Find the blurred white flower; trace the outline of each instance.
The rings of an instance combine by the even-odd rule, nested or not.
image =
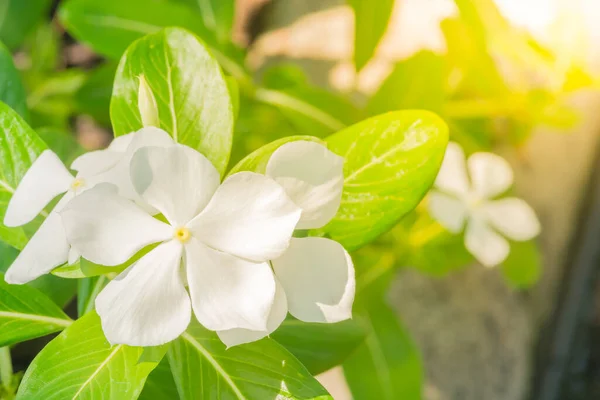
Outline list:
[[[288,310],[294,317],[306,322],[333,323],[351,318],[352,308],[355,292],[355,278],[353,263],[347,251],[336,241],[320,237],[291,238],[290,247],[279,258],[274,258],[271,262],[277,281],[277,291],[266,329],[259,330],[245,329],[235,329],[216,332],[228,347],[261,339],[276,330],[286,317]],[[343,185],[343,158],[336,155],[320,144],[308,141],[294,141],[281,146],[271,156],[266,168],[266,175],[275,179],[285,190],[290,197],[303,212],[295,229],[314,229],[322,227],[334,217],[340,205]]]
[[[501,234],[514,241],[528,241],[540,233],[540,224],[532,208],[523,200],[513,197],[494,199],[509,189],[513,182],[513,172],[506,160],[492,153],[473,153],[466,162],[464,152],[458,144],[450,142],[448,146],[442,166],[435,183],[435,189],[429,195],[429,211],[432,217],[452,233],[459,233],[465,228],[465,245],[468,251],[485,266],[490,267],[500,264],[506,259],[509,253],[509,243]]]
[[[36,159],[19,184],[8,205],[4,220],[5,225],[11,227],[24,225],[32,220],[58,195],[64,194],[7,271],[5,277],[6,282],[14,284],[26,283],[46,273],[66,262],[73,263],[79,258],[79,254],[71,248],[67,242],[61,220],[58,213],[72,198],[101,182],[111,182],[117,184],[125,196],[132,193],[128,170],[129,162],[134,151],[141,147],[149,145],[168,145],[174,143],[167,133],[157,128],[144,128],[136,132],[115,138],[107,149],[86,153],[75,160],[70,167],[78,173],[74,177],[62,163],[56,154],[47,149]]]
[[[145,147],[137,151],[131,160],[130,173],[132,183],[139,196],[162,213],[167,223],[152,217],[132,202],[120,196],[113,185],[102,184],[73,199],[61,212],[68,240],[85,258],[102,265],[118,265],[128,260],[141,249],[154,243],[160,243],[108,284],[96,298],[96,306],[106,337],[111,343],[145,346],[159,345],[173,340],[185,331],[190,321],[192,309],[199,322],[209,330],[227,330],[238,328],[265,330],[276,292],[276,282],[268,260],[278,258],[287,248],[301,211],[274,180],[263,175],[247,172],[232,175],[221,184],[219,173],[205,156],[187,146],[176,145],[168,147]]]

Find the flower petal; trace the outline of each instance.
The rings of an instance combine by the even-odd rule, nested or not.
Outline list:
[[[463,228],[467,213],[466,207],[462,201],[456,198],[440,192],[433,191],[429,193],[428,206],[430,215],[450,232],[455,233],[459,233]]]
[[[241,172],[228,177],[217,190],[205,209],[187,225],[198,239],[212,248],[250,260],[260,262],[278,257],[287,247],[294,229],[299,219],[301,211],[288,197],[281,186],[271,179],[263,175],[250,172]]]
[[[289,196],[302,210],[302,215],[296,229],[315,229],[324,226],[335,216],[340,205],[343,187],[343,169],[344,159],[330,151],[324,146],[316,142],[304,141],[295,141],[284,144],[275,151],[270,158],[266,168],[266,174],[274,179],[283,186]]]
[[[185,246],[185,258],[188,282],[194,313],[199,322],[207,329],[221,331],[236,328],[244,328],[252,330],[267,330],[267,322],[275,294],[275,279],[272,271],[268,263],[255,263],[209,248],[193,237]]]
[[[267,336],[276,330],[286,318],[288,309],[287,308],[287,302],[284,289],[276,278],[276,289],[274,301],[270,311],[267,323],[267,329],[262,331],[258,331],[239,328],[222,331],[217,331],[217,334],[221,340],[228,348],[242,344],[257,341]]]
[[[508,255],[510,250],[508,242],[501,236],[488,227],[484,219],[476,218],[471,218],[468,223],[465,234],[465,246],[470,253],[483,265],[487,267],[493,267],[503,262]]]
[[[491,198],[504,192],[513,184],[513,172],[511,166],[504,158],[492,153],[475,153],[468,158],[468,168],[471,179],[473,191],[483,198]]]
[[[532,239],[539,234],[541,229],[539,221],[533,209],[524,201],[518,198],[505,198],[499,200],[488,202],[483,207],[484,215],[497,230],[509,238],[516,241],[524,241]]]
[[[24,176],[15,191],[8,205],[4,219],[4,224],[10,227],[19,226],[29,222],[38,215],[49,202],[59,194],[66,192],[69,188],[74,179],[55,153],[50,150],[45,150],[34,162]]]
[[[287,251],[280,257],[272,261],[275,273],[284,288],[288,302],[289,311],[294,317],[307,322],[321,322],[332,323],[351,318],[355,291],[355,277],[353,264],[349,255],[339,243],[330,239],[315,237],[293,238]]]
[[[107,149],[108,150],[102,150],[92,151],[84,154],[75,159],[71,165],[71,169],[78,171],[78,176],[87,177],[102,173],[112,168],[120,161],[123,156],[123,152],[112,151]]]
[[[68,257],[69,247],[62,224],[60,215],[55,212],[51,212],[17,257],[7,271],[5,277],[5,281],[12,284],[22,284],[33,280],[49,272],[56,267],[66,262]]]
[[[83,257],[95,263],[112,266],[123,263],[145,246],[171,238],[173,234],[173,228],[147,214],[132,202],[118,195],[116,187],[109,184],[100,184],[77,196],[66,205],[60,213],[69,242]]]
[[[183,226],[199,213],[208,203],[221,182],[219,173],[208,159],[197,151],[183,145],[167,147],[146,147],[137,151],[131,160],[131,179],[136,190],[143,200],[160,211],[173,226]]]
[[[151,251],[109,283],[96,298],[95,303],[106,338],[112,344],[124,344],[132,346],[157,346],[174,340],[184,332],[191,320],[191,303],[183,282],[180,269],[182,246],[179,242],[172,240],[160,245]]]
[[[467,175],[465,155],[460,145],[454,142],[450,142],[447,147],[442,165],[435,182],[436,187],[443,191],[457,195],[460,197],[466,194],[469,190],[469,180]]]

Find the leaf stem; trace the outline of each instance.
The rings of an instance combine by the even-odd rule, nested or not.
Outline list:
[[[6,347],[0,347],[0,381],[6,390],[10,393],[12,393],[12,383],[13,369],[10,349],[7,345]]]

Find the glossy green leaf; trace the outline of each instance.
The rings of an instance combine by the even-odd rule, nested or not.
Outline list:
[[[314,375],[321,373],[341,364],[362,342],[365,338],[365,332],[361,325],[353,320],[349,320],[333,324],[307,323],[289,317],[282,324],[270,337],[286,348]]]
[[[95,120],[104,125],[110,126],[110,119],[109,110],[113,84],[116,73],[117,65],[112,63],[107,63],[97,68],[90,74],[85,82],[75,95],[76,107],[79,113],[91,115]]]
[[[89,277],[81,279],[77,281],[77,312],[80,317],[95,309],[94,303],[97,296],[110,280],[106,276],[100,275],[102,276]]]
[[[26,92],[20,77],[19,73],[14,65],[11,53],[0,43],[0,100],[6,104],[26,119],[27,113]],[[0,8],[2,7],[2,3],[0,3]]]
[[[268,162],[272,154],[283,144],[295,141],[313,141],[319,143],[326,144],[318,138],[311,136],[289,136],[272,142],[261,147],[244,158],[229,171],[229,175],[242,171],[251,171],[263,174],[265,173]]]
[[[137,400],[174,400],[179,399],[179,397],[167,357],[166,356],[150,374],[147,379],[143,391]]]
[[[355,27],[354,40],[354,61],[357,71],[363,68],[374,54],[376,48],[387,28],[394,6],[395,0],[389,0],[365,1],[363,0],[348,0],[354,12],[354,23]]]
[[[78,320],[45,347],[35,358],[25,373],[17,395],[17,400],[41,399],[48,400],[79,399],[136,399],[141,392],[147,376],[157,366],[155,362],[138,362],[143,350],[142,348],[119,345],[111,346],[106,340],[101,329],[100,320],[96,313],[90,313]]]
[[[27,236],[24,227],[8,228],[2,224],[7,205],[18,184],[33,162],[42,151],[46,149],[46,145],[15,111],[0,101],[0,239],[18,249],[22,249],[27,242]]]
[[[4,43],[11,49],[16,49],[23,41],[26,36],[42,19],[49,11],[52,1],[50,0],[2,0],[0,3],[0,40]]]
[[[368,331],[365,341],[343,364],[344,373],[354,399],[403,400],[422,400],[423,368],[419,352],[408,334],[398,321],[396,315],[384,301],[376,300],[365,304],[357,310]]]
[[[10,285],[4,281],[4,274],[0,274],[0,347],[47,335],[62,330],[73,322],[54,302],[39,291],[26,285]]]
[[[56,304],[61,308],[66,307],[74,298],[77,292],[77,282],[70,279],[62,279],[56,276],[50,275],[42,275],[42,276],[28,283],[27,285],[37,289],[46,295]]]
[[[502,271],[507,281],[512,287],[520,289],[529,288],[539,281],[542,271],[540,252],[534,240],[525,242],[510,242],[510,254],[502,264]]]
[[[138,77],[143,74],[152,91],[157,103],[161,127],[170,134],[178,142],[197,149],[206,156],[221,173],[225,172],[231,149],[234,122],[233,107],[226,82],[218,64],[198,38],[185,30],[176,28],[168,28],[137,41],[129,47],[118,67],[111,104],[111,118],[116,136],[123,135],[142,128],[141,118],[138,108]]]
[[[374,117],[347,128],[331,136],[326,139],[329,149],[345,158],[344,171],[344,189],[340,208],[332,221],[314,233],[324,234],[342,243],[347,250],[354,250],[371,241],[395,225],[402,217],[415,208],[432,185],[440,167],[448,140],[448,129],[445,123],[436,115],[430,112],[409,110],[388,113]]]
[[[179,395],[181,400],[193,400],[223,398],[258,400],[279,398],[292,399],[331,399],[324,388],[315,380],[304,366],[291,354],[273,340],[266,338],[260,341],[227,349],[214,332],[206,330],[196,322],[192,322],[187,332],[171,344],[168,354],[169,360]]]

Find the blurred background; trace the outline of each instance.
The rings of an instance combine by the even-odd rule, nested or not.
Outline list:
[[[0,39],[6,48],[0,54],[0,64],[14,63],[21,82],[0,78],[2,90],[26,92],[26,102],[11,104],[67,162],[85,150],[105,147],[112,137],[109,112],[112,83],[119,57],[132,40],[165,26],[180,25],[195,32],[210,45],[226,73],[236,79],[239,89],[239,110],[232,164],[254,149],[277,138],[297,134],[325,136],[366,117],[397,109],[420,108],[440,113],[451,128],[451,139],[460,143],[468,153],[491,150],[508,159],[515,169],[517,194],[533,205],[544,227],[540,239],[514,251],[515,257],[493,271],[474,264],[462,245],[462,240],[444,231],[420,208],[376,244],[356,255],[359,286],[382,294],[401,322],[402,335],[393,330],[386,341],[373,334],[358,357],[320,377],[336,399],[519,400],[600,399],[600,293],[597,276],[600,253],[600,177],[596,177],[600,120],[600,6],[599,0],[66,0],[0,0]],[[70,293],[72,282],[49,277],[35,283],[57,293]],[[391,286],[369,285],[377,267],[390,277]],[[0,247],[0,266],[6,268],[17,253],[12,248]],[[394,382],[413,388],[399,395]],[[22,349],[22,368],[27,364],[29,349]],[[394,361],[380,355],[396,351]]]

